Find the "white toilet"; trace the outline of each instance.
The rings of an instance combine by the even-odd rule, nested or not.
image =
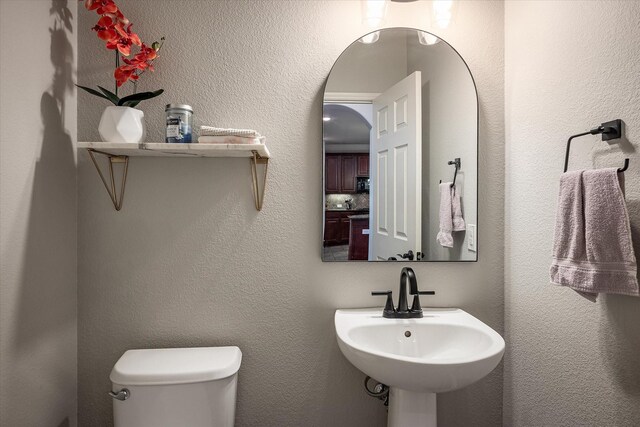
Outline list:
[[[111,373],[114,420],[115,427],[152,427],[173,426],[208,427],[233,427],[236,406],[237,375],[243,355],[237,346],[224,347],[179,348],[132,350],[126,351],[115,365]]]

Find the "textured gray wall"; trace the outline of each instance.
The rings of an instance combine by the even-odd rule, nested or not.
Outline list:
[[[409,70],[422,70],[422,99],[429,97],[422,110],[423,120],[423,165],[426,165],[423,171],[423,217],[429,219],[422,230],[422,248],[428,254],[427,259],[434,260],[477,260],[477,252],[468,251],[468,233],[453,233],[454,243],[452,248],[444,248],[435,240],[439,230],[440,195],[439,188],[439,181],[452,181],[455,169],[447,162],[458,157],[461,159],[461,168],[456,177],[456,192],[460,194],[465,223],[475,225],[477,221],[477,147],[475,143],[477,136],[478,111],[476,91],[467,67],[456,52],[444,43],[426,47],[411,39],[408,57],[415,61],[409,64]],[[419,56],[414,56],[416,51],[425,53]]]
[[[76,98],[72,80],[75,64],[76,38],[76,1],[54,1],[1,1],[0,6],[0,239],[1,248],[0,287],[0,426],[43,426],[64,427],[76,425],[77,399],[77,321],[76,210],[77,204],[75,151],[76,131]]]
[[[271,1],[267,2],[121,1],[121,5],[144,40],[166,35],[167,41],[155,73],[142,77],[143,89],[163,87],[167,92],[160,98],[140,105],[147,115],[148,141],[162,140],[163,104],[182,101],[194,106],[199,123],[256,128],[266,135],[272,153],[264,209],[259,213],[253,208],[248,160],[135,158],[131,162],[123,211],[116,213],[84,152],[79,155],[79,410],[81,425],[108,425],[111,419],[109,371],[120,355],[128,348],[237,344],[244,354],[239,381],[237,426],[383,426],[387,422],[384,407],[362,391],[363,375],[346,361],[337,347],[332,318],[336,308],[381,305],[381,301],[368,295],[375,289],[397,288],[400,264],[321,263],[321,114],[323,87],[332,65],[344,48],[367,31],[360,22],[360,1]],[[438,291],[425,304],[462,307],[501,332],[503,327],[503,202],[504,157],[503,6],[501,2],[463,2],[452,29],[438,33],[455,47],[467,61],[478,85],[480,104],[480,255],[478,263],[413,265],[422,288]],[[438,397],[441,426],[498,425],[502,418],[502,368],[470,388]],[[79,80],[81,84],[109,84],[112,60],[89,29],[95,22],[92,14],[79,10]],[[384,26],[402,25],[426,28],[428,2],[390,4],[390,18]],[[96,126],[105,104],[85,94],[79,94],[79,140],[97,140]]]
[[[506,258],[505,319],[507,350],[505,360],[504,425],[515,426],[637,426],[640,422],[640,298],[604,295],[594,304],[577,295],[574,291],[550,285],[548,279],[559,175],[562,171],[566,139],[572,134],[587,130],[603,121],[621,117],[626,123],[627,142],[610,146],[596,137],[586,137],[573,143],[570,169],[607,167],[621,165],[624,157],[630,157],[631,165],[626,174],[626,197],[631,219],[636,255],[640,252],[640,112],[638,105],[640,90],[640,2],[583,1],[555,2],[506,2],[506,194]]]

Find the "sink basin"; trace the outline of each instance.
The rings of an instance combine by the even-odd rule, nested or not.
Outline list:
[[[390,319],[382,317],[382,308],[370,309],[359,309],[337,310],[335,316],[335,325],[339,347],[348,360],[364,373],[389,386],[411,391],[436,393],[449,391],[465,387],[479,380],[491,372],[501,360],[506,344],[499,334],[481,321],[460,309],[424,309],[424,317],[419,319]]]

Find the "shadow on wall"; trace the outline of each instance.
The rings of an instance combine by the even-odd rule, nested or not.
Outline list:
[[[17,305],[15,334],[13,338],[16,359],[35,356],[47,365],[36,368],[50,372],[47,387],[64,391],[75,386],[75,363],[67,358],[75,354],[77,284],[76,269],[76,172],[73,142],[71,135],[65,127],[65,97],[73,93],[74,52],[69,37],[73,33],[72,22],[73,16],[67,5],[67,0],[53,0],[49,12],[53,21],[50,29],[50,60],[54,68],[51,86],[41,95],[40,110],[43,131],[41,151],[35,154],[36,159],[31,194],[30,211],[23,214],[29,216],[20,284],[20,297]],[[32,386],[34,396],[42,393],[42,384],[35,382],[24,387]],[[69,426],[74,414],[68,414],[59,426]],[[55,404],[65,405],[69,398],[63,395]]]
[[[51,89],[51,95],[57,102],[59,107],[57,114],[60,118],[60,124],[64,123],[65,104],[64,106],[65,94],[74,92],[73,73],[73,64],[74,55],[73,48],[70,42],[67,34],[73,34],[72,21],[73,17],[71,12],[67,6],[68,0],[52,0],[52,5],[50,9],[50,13],[54,18],[54,25],[50,30],[51,36],[50,59],[54,69],[54,74]],[[43,122],[47,119],[43,116]],[[43,96],[48,95],[46,91]],[[66,148],[74,148],[70,146]]]
[[[51,44],[50,57],[55,70],[50,89],[41,95],[40,111],[43,128],[43,137],[40,155],[36,162],[30,206],[27,245],[23,268],[20,305],[16,340],[17,348],[25,347],[40,335],[45,335],[61,321],[65,323],[72,320],[73,313],[61,314],[54,301],[59,298],[61,292],[68,293],[71,288],[75,292],[75,267],[75,249],[75,220],[67,215],[75,215],[75,164],[72,139],[64,124],[65,95],[73,90],[72,76],[74,51],[66,33],[71,33],[71,12],[66,6],[68,0],[53,0],[50,12],[54,17],[54,23],[51,29]],[[69,228],[66,224],[73,226],[73,234]]]

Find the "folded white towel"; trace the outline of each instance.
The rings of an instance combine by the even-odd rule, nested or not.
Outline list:
[[[615,168],[606,169],[568,172],[561,175],[556,221],[552,263],[550,269],[551,283],[571,288],[595,303],[598,293],[611,293],[636,296],[640,295],[637,277],[637,266],[631,236],[630,223],[623,191],[624,185],[624,175],[618,174]]]
[[[453,242],[452,231],[465,231],[465,224],[462,213],[460,197],[455,188],[450,181],[439,185],[440,197],[440,202],[439,217],[440,229],[436,238],[439,244],[444,247],[453,248]]]
[[[252,138],[258,138],[262,136],[256,130],[249,129],[219,128],[210,126],[200,126],[200,136],[234,136]]]
[[[198,139],[198,143],[205,144],[261,144],[265,142],[265,137],[250,138],[246,137],[241,137],[230,135],[226,136],[200,136]]]

